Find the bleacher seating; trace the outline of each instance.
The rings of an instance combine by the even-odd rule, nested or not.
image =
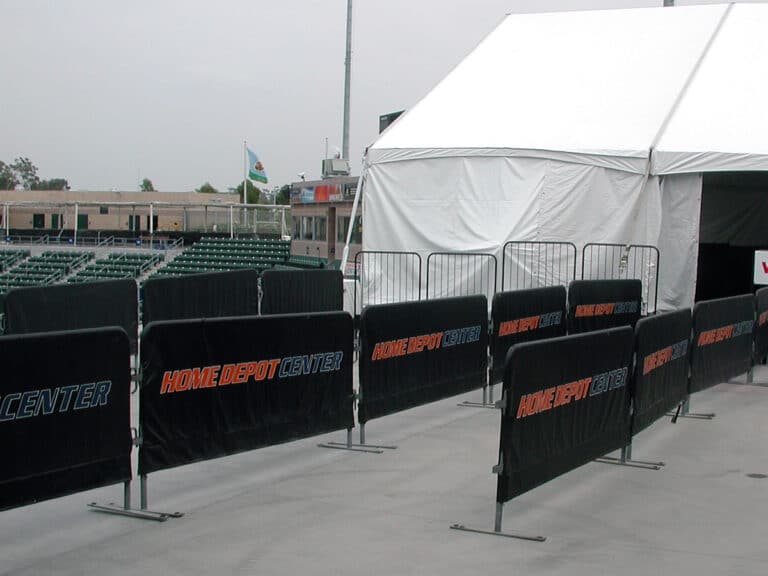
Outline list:
[[[68,275],[94,258],[94,252],[67,250],[69,251],[52,251],[44,252],[39,256],[29,257],[0,274],[0,292],[4,293],[13,288],[50,285],[61,281]]]
[[[124,278],[138,278],[156,266],[165,259],[164,254],[160,253],[137,253],[115,252],[109,254],[107,258],[99,259],[89,264],[83,269],[67,279],[67,282],[72,283]]]
[[[177,275],[194,273],[227,271],[243,269],[253,269],[261,271],[286,263],[290,255],[290,241],[274,239],[228,239],[204,237],[155,273],[155,275]]]

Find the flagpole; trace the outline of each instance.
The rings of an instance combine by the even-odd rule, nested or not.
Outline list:
[[[247,191],[248,166],[247,151],[247,142],[248,141],[244,140],[244,171],[243,190],[243,194],[242,203],[246,205]]]

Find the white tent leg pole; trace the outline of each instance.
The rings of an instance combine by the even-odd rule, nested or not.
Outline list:
[[[365,174],[363,170],[358,180],[355,197],[353,203],[352,211],[350,217],[346,238],[346,242],[342,253],[342,257],[340,267],[343,273],[346,268],[347,261],[349,253],[349,246],[351,241],[351,237],[355,219],[358,209],[359,201],[364,183]]]

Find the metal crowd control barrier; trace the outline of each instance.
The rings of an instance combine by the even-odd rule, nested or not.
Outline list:
[[[354,295],[354,310],[362,310],[373,304],[398,303],[403,302],[421,300],[421,285],[422,263],[419,253],[411,252],[377,251],[360,251],[355,258],[355,274],[358,280]]]
[[[577,250],[575,244],[568,242],[551,242],[511,241],[504,244],[502,260],[502,291],[516,290],[560,285],[567,286],[572,281],[576,279],[576,270]]]
[[[426,287],[427,299],[476,295],[485,295],[489,303],[496,292],[497,278],[497,259],[493,254],[485,253],[470,253],[436,252],[429,255],[427,261],[427,276]]]
[[[586,243],[582,251],[582,271],[581,275],[583,280],[609,279],[640,279],[643,285],[642,296],[643,300],[641,314],[645,315],[656,311],[657,307],[658,292],[659,250],[655,246],[647,245],[632,245],[593,243]]]

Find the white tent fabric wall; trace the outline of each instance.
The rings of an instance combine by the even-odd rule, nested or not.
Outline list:
[[[588,242],[657,245],[661,252],[659,310],[692,305],[695,287],[701,182],[700,171],[768,169],[768,117],[759,105],[768,100],[768,80],[761,73],[768,61],[768,5],[712,5],[686,7],[511,15],[421,101],[389,127],[369,149],[364,166],[366,181],[363,191],[367,217],[363,237],[363,249],[416,251],[425,257],[435,251],[488,252],[496,254],[501,266],[502,246],[508,240],[571,241],[580,249]],[[749,119],[755,119],[759,130],[750,130]],[[728,85],[737,86],[738,93],[730,94]]]

